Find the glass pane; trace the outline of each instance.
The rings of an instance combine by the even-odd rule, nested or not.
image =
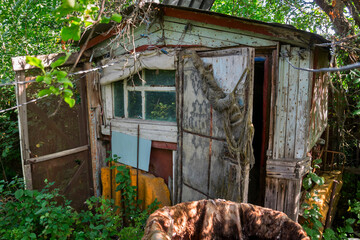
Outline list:
[[[146,115],[146,119],[152,120],[171,121],[176,121],[176,107],[175,102],[176,97],[175,92],[153,92],[149,91],[145,93],[146,110],[145,108]]]
[[[167,70],[145,70],[145,77],[146,81],[145,85],[150,86],[175,86],[175,71]]]
[[[129,118],[133,118],[142,119],[142,101],[141,92],[137,91],[128,91],[128,114]]]
[[[131,87],[136,86],[140,86],[142,85],[142,81],[139,76],[140,74],[140,77],[142,73],[140,70],[140,72],[133,75],[128,79],[127,84],[127,85]]]
[[[119,81],[114,83],[114,112],[116,117],[124,117],[124,87],[123,81]]]

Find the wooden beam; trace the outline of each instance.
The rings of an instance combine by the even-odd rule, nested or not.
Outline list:
[[[18,57],[13,57],[12,60],[13,70],[16,71],[27,70],[32,69],[36,69],[37,67],[30,65],[26,63],[26,56],[22,56]],[[64,53],[56,53],[58,54],[40,55],[34,56],[40,59],[43,63],[45,67],[49,67],[51,63],[55,62],[58,58],[65,55]],[[64,65],[69,65],[74,64],[79,54],[79,53],[75,52],[77,53],[72,53],[68,60],[67,61]],[[86,60],[87,55],[85,53],[85,57],[83,57],[83,61]]]
[[[35,163],[42,162],[66,156],[84,151],[88,150],[90,146],[86,145],[84,146],[83,146],[59,152],[54,153],[39,157],[27,159],[27,162],[31,163]]]
[[[32,181],[32,175],[31,166],[26,164],[26,159],[30,158],[29,149],[29,144],[27,116],[27,105],[22,105],[18,110],[18,125],[19,129],[20,147],[21,151],[22,169],[25,182],[25,188],[31,190],[32,190],[33,186]],[[15,89],[16,91],[16,98],[17,106],[26,102],[26,84],[17,84]],[[17,71],[15,77],[15,82],[25,82],[25,71]]]
[[[101,195],[100,190],[101,186],[100,177],[101,166],[100,159],[101,161],[100,150],[98,144],[99,133],[98,130],[101,111],[100,105],[99,92],[98,86],[94,85],[99,81],[94,81],[95,78],[97,78],[97,72],[91,72],[87,73],[85,78],[86,80],[87,100],[87,104],[89,123],[89,135],[91,160],[92,174],[93,183],[94,189],[94,195],[97,197]],[[92,67],[90,62],[86,62],[84,65],[84,70],[90,70]]]

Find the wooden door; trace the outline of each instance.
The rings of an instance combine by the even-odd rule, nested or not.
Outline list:
[[[49,182],[55,182],[53,188],[60,188],[60,193],[66,196],[66,198],[72,201],[72,206],[78,209],[84,208],[84,201],[93,194],[91,175],[91,167],[88,138],[88,129],[86,105],[86,95],[85,78],[78,77],[73,79],[74,87],[73,91],[76,102],[75,106],[71,108],[58,96],[51,96],[23,105],[19,109],[19,120],[23,170],[27,189],[42,189],[45,185],[45,179]],[[18,81],[27,81],[30,83],[24,84],[18,84],[18,91],[17,96],[19,105],[25,103],[37,98],[37,93],[42,89],[42,85],[32,81],[35,78],[31,76],[25,77],[25,72],[17,72]]]
[[[178,122],[179,136],[177,166],[177,182],[176,201],[181,202],[209,198],[221,198],[236,201],[247,202],[249,171],[250,167],[253,163],[251,121],[252,117],[254,49],[250,48],[236,48],[225,50],[197,52],[197,55],[201,57],[202,65],[208,68],[211,66],[216,83],[227,96],[237,87],[236,97],[241,116],[240,120],[241,124],[237,124],[230,135],[225,130],[224,125],[227,118],[223,111],[217,110],[209,94],[205,94],[206,88],[191,53],[185,51],[179,54],[178,103]],[[245,140],[248,158],[240,161],[232,154],[228,142],[233,136],[236,141],[246,135]],[[240,79],[246,69],[250,70]],[[235,132],[240,133],[237,137]]]

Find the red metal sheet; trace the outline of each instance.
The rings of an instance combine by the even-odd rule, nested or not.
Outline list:
[[[162,142],[158,141],[152,141],[152,148],[155,148],[169,150],[175,150],[173,151],[177,150],[177,143]]]
[[[172,158],[173,155],[172,150],[164,149],[152,147],[150,157],[149,172],[155,175],[155,176],[163,178],[166,184],[168,184],[168,181],[169,177],[173,178],[172,171],[173,173]]]
[[[216,25],[226,27],[240,29],[246,31],[252,32],[269,36],[274,36],[273,32],[269,32],[267,28],[255,23],[247,23],[232,18],[230,19],[226,19],[223,17],[210,15],[203,13],[192,11],[187,11],[179,9],[164,7],[164,12],[166,16],[176,17],[177,18],[191,20],[204,23]]]

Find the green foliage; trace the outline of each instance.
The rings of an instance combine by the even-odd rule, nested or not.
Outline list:
[[[175,103],[168,104],[160,102],[155,105],[154,103],[153,112],[152,110],[149,117],[150,119],[163,120],[169,120],[169,116],[175,116],[176,108]]]
[[[0,233],[1,239],[36,239],[40,238],[65,239],[70,236],[73,230],[73,226],[76,222],[77,216],[69,205],[69,202],[67,201],[60,195],[58,190],[49,190],[52,184],[47,184],[45,188],[40,192],[38,191],[24,190],[22,182],[20,179],[16,179],[6,185],[4,181],[0,181],[0,195],[1,199],[0,210]],[[55,198],[61,198],[64,202],[64,204],[59,205]]]
[[[4,180],[0,180],[0,239],[77,239],[81,240],[94,239],[114,239],[112,238],[127,240],[132,239],[136,240],[141,239],[148,216],[157,208],[159,203],[155,200],[146,210],[142,211],[131,207],[136,204],[134,197],[133,187],[121,183],[122,194],[128,192],[124,199],[122,209],[115,206],[113,200],[107,200],[103,198],[92,197],[86,201],[87,211],[76,212],[70,205],[70,201],[67,200],[60,194],[58,189],[52,189],[53,183],[47,183],[45,187],[42,191],[32,190],[25,190],[22,179],[16,178],[7,184]],[[128,171],[121,171],[122,180],[128,182],[130,176]]]
[[[359,229],[360,219],[360,182],[352,178],[351,179],[346,173],[344,176],[344,189],[341,195],[343,199],[347,199],[347,210],[348,214],[343,214],[341,218],[341,225],[335,222],[335,225],[333,229],[329,228],[324,231],[323,235],[323,239],[328,240],[343,239],[347,239],[351,237],[357,237],[354,228]],[[306,220],[302,226],[307,233],[311,239],[320,239],[320,234],[319,230],[322,226],[322,223],[318,220],[322,217],[319,211],[319,207],[315,204],[310,205],[304,202],[301,207],[303,208],[303,216]],[[303,182],[303,186],[306,191],[306,199],[310,199],[312,197],[308,191],[314,186],[323,184],[323,180],[319,180],[320,177],[314,172],[311,171],[308,175],[306,175]],[[321,161],[320,159],[315,159],[313,163],[312,169],[318,168]],[[349,189],[357,189],[355,196],[352,190]],[[312,198],[316,201],[319,197],[315,196]]]
[[[211,10],[217,12],[230,15],[268,22],[272,22],[292,25],[299,29],[317,33],[328,34],[331,28],[331,23],[326,15],[317,5],[314,1],[282,0],[269,0],[265,1],[259,0],[252,0],[248,1],[240,0],[231,1],[221,0],[215,0],[214,4]]]
[[[359,237],[360,223],[360,176],[346,173],[344,173],[343,178],[344,183],[342,189],[339,202],[337,207],[337,211],[335,219],[332,225],[332,229],[326,229],[324,233],[324,239],[328,240],[337,239],[347,239],[353,237]]]
[[[124,165],[117,166],[113,165],[121,158],[114,154],[114,157],[110,156],[105,160],[111,164],[110,170],[115,169],[119,172],[115,175],[115,180],[117,184],[116,191],[121,191],[121,205],[122,203],[121,213],[125,226],[133,227],[136,229],[144,229],[146,222],[146,220],[151,213],[157,209],[160,203],[155,198],[155,201],[149,205],[145,211],[142,211],[139,207],[142,201],[137,199],[136,186],[132,186],[131,184],[130,169]],[[124,230],[123,234],[127,235],[130,230]],[[131,231],[135,231],[133,228]]]
[[[46,88],[39,91],[38,96],[41,97],[47,95],[53,94],[57,96],[61,96],[68,105],[72,108],[75,104],[75,99],[72,98],[74,92],[69,88],[73,88],[73,84],[70,80],[67,72],[57,69],[66,62],[70,55],[69,53],[64,56],[62,56],[50,65],[51,70],[47,71],[44,66],[41,60],[35,57],[27,56],[26,58],[26,62],[31,65],[35,66],[41,70],[43,74],[36,77],[36,82],[43,82]]]
[[[11,57],[30,55],[36,55],[54,53],[60,52],[62,46],[56,43],[59,41],[58,33],[62,25],[57,23],[51,13],[59,6],[60,0],[32,0],[20,1],[0,0],[0,79],[0,83],[14,82],[14,72],[12,69]],[[0,113],[0,158],[2,165],[0,169],[2,174],[3,166],[6,173],[6,177],[10,179],[16,175],[21,174],[20,150],[17,123],[17,114],[15,109],[4,113]],[[6,109],[16,105],[15,90],[14,85],[8,86],[0,86],[0,109]],[[5,178],[1,173],[0,180]]]
[[[109,16],[100,16],[100,7],[99,9],[100,2],[97,0],[81,0],[77,1],[73,0],[63,0],[61,5],[56,9],[55,14],[58,21],[63,23],[65,25],[61,30],[61,37],[63,41],[73,40],[75,41],[79,41],[81,37],[82,30],[86,29],[99,22],[104,23],[109,23],[111,20],[117,23],[120,23],[122,19],[122,15],[117,13],[113,13]]]
[[[300,206],[303,210],[303,217],[306,221],[301,225],[311,239],[320,239],[320,232],[319,230],[322,226],[320,219],[322,216],[319,210],[319,207],[314,203],[311,205],[304,203]],[[310,168],[310,172],[304,177],[303,182],[303,187],[305,190],[305,198],[308,200],[318,201],[317,193],[312,197],[310,193],[311,188],[317,185],[324,185],[324,179],[316,174],[315,170],[320,168],[319,164],[321,164],[321,159],[316,159],[312,162],[312,166]]]

